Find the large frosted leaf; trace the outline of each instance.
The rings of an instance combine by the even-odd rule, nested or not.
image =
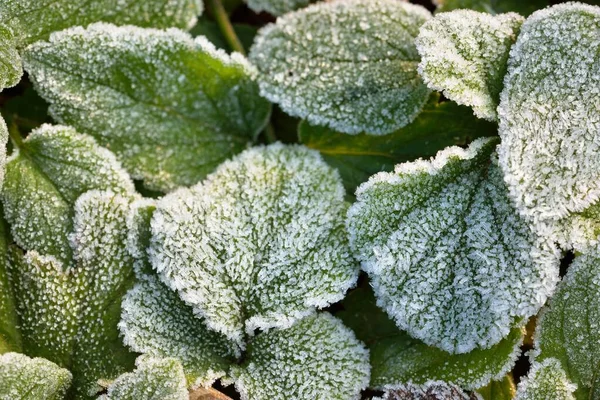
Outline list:
[[[311,400],[315,399],[348,400],[360,400],[360,391],[367,386],[369,379],[369,371],[368,352],[349,329],[331,315],[325,313],[302,319],[290,328],[269,331],[258,335],[250,342],[243,364],[233,367],[231,372],[236,388],[243,399],[262,400]]]
[[[23,47],[36,41],[46,39],[50,33],[74,26],[85,26],[91,23],[100,21],[113,23],[121,25],[128,24],[146,27],[166,28],[170,27],[191,28],[195,23],[198,15],[202,13],[204,7],[201,0],[106,0],[83,1],[61,0],[3,0],[0,4],[0,20],[17,34],[18,47]]]
[[[590,253],[578,256],[569,268],[567,273],[538,322],[535,338],[536,355],[534,359],[538,362],[549,359],[557,359],[561,364],[567,379],[578,386],[574,396],[578,399],[595,399],[600,398],[600,380],[598,376],[600,364],[600,257],[597,250]]]
[[[475,394],[470,395],[466,393],[459,387],[455,385],[440,381],[430,381],[422,385],[407,384],[392,388],[387,390],[381,398],[373,398],[373,400],[479,400],[480,398]]]
[[[5,26],[0,26],[0,91],[5,88],[15,86],[20,80],[23,73],[22,68],[22,62],[20,57],[16,48],[16,42],[12,31]]]
[[[461,10],[437,15],[423,25],[416,40],[417,49],[422,58],[418,69],[421,76],[431,89],[442,91],[446,97],[460,104],[471,106],[478,117],[490,120],[497,120],[496,109],[498,105],[510,49],[515,41],[524,18],[517,14],[512,13],[495,16],[468,10]]]
[[[312,0],[245,0],[249,8],[256,12],[262,12],[264,11],[276,16],[285,14],[285,13],[307,6]]]
[[[338,0],[313,5],[299,11],[287,14],[260,31],[250,52],[250,59],[258,68],[261,93],[270,100],[280,105],[285,112],[306,119],[312,124],[327,126],[339,131],[354,134],[362,131],[373,134],[386,134],[410,123],[418,114],[427,100],[429,92],[416,71],[419,58],[414,42],[420,27],[431,15],[422,7],[394,0]]]
[[[73,206],[77,198],[83,193],[92,189],[108,189],[125,193],[134,191],[132,182],[111,152],[99,146],[93,138],[79,134],[72,127],[44,125],[31,133],[26,140],[16,143],[18,150],[9,158],[2,197],[5,208],[5,216],[11,227],[11,232],[16,243],[25,250],[36,250],[39,254],[52,256],[63,262],[71,261],[72,254],[68,236],[72,231]]]
[[[0,399],[5,400],[62,400],[71,382],[72,375],[68,370],[64,369],[49,361],[41,358],[30,358],[24,355],[16,353],[7,353],[0,356]]]
[[[575,400],[573,394],[577,387],[569,381],[559,361],[553,358],[549,358],[540,363],[534,363],[531,368],[527,377],[524,378],[519,385],[516,397],[517,400]],[[592,397],[581,397],[581,399],[592,399]]]
[[[444,12],[459,9],[469,9],[482,12],[486,12],[492,14],[496,14],[510,12],[516,12],[522,15],[526,16],[537,10],[547,6],[552,2],[549,0],[529,0],[525,1],[521,0],[433,0],[433,2],[437,7],[437,12]]]
[[[181,364],[175,359],[170,358],[160,359],[141,357],[136,361],[137,367],[134,372],[124,374],[118,377],[108,388],[107,394],[100,397],[99,400],[189,400],[185,376]]]
[[[192,386],[209,386],[217,379],[226,375],[229,365],[235,357],[235,346],[219,334],[208,329],[202,320],[193,315],[192,309],[181,301],[176,293],[169,289],[154,276],[148,275],[142,277],[133,289],[128,292],[123,303],[123,309],[119,326],[122,333],[124,343],[134,351],[156,357],[173,357],[180,360],[185,370],[185,375]]]
[[[49,112],[55,118],[94,136],[99,142],[114,152],[134,178],[143,179],[147,188],[166,191],[181,185],[190,185],[196,183],[223,161],[246,147],[261,131],[270,113],[270,104],[258,96],[258,87],[253,79],[254,69],[238,54],[229,55],[216,49],[203,36],[193,39],[186,33],[173,29],[165,31],[98,24],[86,28],[74,28],[51,35],[50,42],[40,42],[30,46],[24,54],[25,65],[40,93],[51,104]]]
[[[418,339],[452,353],[466,353],[476,348],[486,349],[501,341],[515,327],[537,312],[551,293],[558,279],[558,253],[549,242],[537,237],[512,206],[493,152],[497,139],[478,139],[465,150],[457,147],[447,148],[430,161],[421,160],[398,165],[393,173],[378,173],[357,190],[357,201],[348,212],[348,227],[353,248],[365,271],[369,273],[380,306],[393,318],[399,327]]]
[[[568,246],[572,241],[585,241],[585,237],[596,240],[600,230],[595,218],[597,211],[589,209],[600,200],[600,164],[596,162],[600,146],[600,104],[597,100],[600,92],[600,65],[597,61],[600,51],[600,8],[576,3],[555,6],[535,13],[523,24],[519,38],[511,51],[505,85],[498,110],[500,125],[499,131],[502,141],[499,150],[499,160],[512,196],[522,214],[531,219],[541,232],[554,236],[562,235],[557,240]],[[545,225],[555,226],[551,233]],[[576,221],[564,222],[572,216]]]
[[[343,298],[346,291],[356,283],[358,267],[351,254],[344,225],[344,217],[347,207],[344,201],[344,189],[337,172],[325,164],[318,153],[301,146],[286,146],[278,143],[267,147],[257,147],[246,151],[230,161],[224,163],[202,183],[190,189],[183,189],[166,196],[159,203],[152,220],[151,262],[163,280],[203,317],[210,328],[222,333],[242,346],[244,332],[252,334],[255,329],[290,326],[294,321]]]

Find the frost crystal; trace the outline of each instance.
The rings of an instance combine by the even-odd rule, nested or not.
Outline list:
[[[8,132],[6,124],[3,118],[0,115],[0,189],[2,189],[4,182],[7,157],[7,151],[6,147],[8,140]]]
[[[573,223],[564,221],[574,214],[576,219],[586,219],[585,211],[600,200],[600,165],[597,161],[600,148],[600,104],[597,100],[600,95],[600,65],[597,61],[600,50],[600,8],[576,3],[558,5],[535,13],[523,24],[518,40],[511,50],[505,84],[498,110],[500,125],[499,131],[502,141],[499,150],[499,158],[510,192],[522,214],[531,219],[541,232],[576,229],[565,234],[567,243],[572,235],[581,236],[580,227],[590,226],[584,221]],[[600,234],[600,226],[588,230],[592,240]],[[543,225],[558,225],[553,230]]]
[[[5,26],[0,26],[0,91],[5,88],[15,86],[20,80],[23,73],[21,59],[15,46],[16,45],[12,31]]]
[[[496,110],[503,84],[510,48],[515,41],[524,18],[517,14],[511,13],[494,16],[484,13],[467,10],[459,10],[452,12],[439,14],[424,24],[416,40],[416,45],[422,59],[417,70],[431,89],[442,91],[446,97],[460,104],[471,106],[478,117],[490,120],[497,119]]]
[[[271,14],[276,16],[281,15],[294,10],[307,6],[312,0],[245,0],[249,8],[256,12],[260,12],[265,11]]]
[[[354,134],[363,131],[373,134],[387,134],[410,123],[422,109],[430,93],[419,77],[416,69],[419,58],[414,42],[420,27],[431,15],[422,7],[394,0],[339,0],[315,4],[299,11],[287,14],[260,31],[250,52],[250,59],[258,68],[261,94],[279,105],[289,114],[303,118],[316,125],[325,125],[342,132]]]
[[[531,368],[528,375],[520,382],[516,396],[516,400],[575,400],[574,393],[577,387],[569,381],[559,361],[553,358],[549,358],[540,363],[534,363]]]
[[[357,190],[357,201],[348,212],[348,227],[353,248],[365,271],[369,273],[379,304],[395,321],[400,328],[429,344],[452,353],[465,353],[477,348],[489,348],[507,335],[511,328],[537,312],[551,293],[558,279],[558,253],[549,242],[535,236],[512,206],[493,152],[497,141],[493,139],[478,139],[465,150],[455,147],[445,149],[429,162],[421,160],[396,166],[395,173],[378,173]]]
[[[108,393],[97,400],[189,400],[185,376],[181,364],[175,359],[170,358],[160,359],[145,357],[141,357],[136,361],[137,367],[134,372],[121,375],[108,387]]]
[[[70,261],[72,257],[68,236],[72,230],[73,204],[82,193],[94,189],[110,189],[118,192],[129,193],[134,191],[133,184],[112,153],[99,145],[89,136],[78,134],[72,127],[44,125],[35,130],[20,145],[7,162],[5,183],[2,197],[6,219],[11,225],[11,232],[16,243],[25,250],[35,250],[41,254],[55,257],[61,261]]]
[[[55,364],[47,360],[40,358],[30,358],[21,354],[15,353],[7,353],[0,356],[0,400],[62,400],[71,382],[72,376],[68,370],[59,367]]]
[[[224,160],[243,150],[261,131],[270,114],[270,104],[259,96],[258,87],[254,80],[255,71],[240,54],[229,55],[216,48],[203,37],[193,38],[186,33],[175,29],[163,31],[94,23],[86,29],[73,28],[51,35],[49,42],[37,42],[24,52],[24,63],[40,94],[51,104],[50,113],[53,117],[91,135],[114,152],[134,178],[143,179],[146,187],[166,191],[181,185],[195,184]]]
[[[481,400],[481,397],[476,394],[467,395],[459,386],[440,381],[430,381],[422,385],[407,384],[388,389],[382,398],[375,398],[372,400]]]
[[[309,400],[318,399],[341,400],[352,400],[360,398],[360,391],[366,387],[369,381],[369,354],[362,344],[355,338],[354,334],[337,319],[326,313],[302,319],[289,329],[275,330],[260,334],[253,339],[248,346],[245,362],[240,366],[233,366],[231,376],[236,380],[235,385],[243,400]]]
[[[356,283],[358,267],[351,254],[344,225],[344,217],[347,207],[344,201],[344,190],[337,171],[326,165],[317,152],[301,146],[285,146],[279,143],[266,147],[257,147],[244,152],[232,160],[224,163],[202,183],[190,189],[182,189],[166,196],[159,203],[152,220],[152,241],[150,251],[152,265],[171,288],[178,291],[182,299],[194,307],[194,311],[205,319],[208,326],[242,345],[244,330],[250,335],[256,328],[288,327],[296,320],[343,298],[345,292]]]

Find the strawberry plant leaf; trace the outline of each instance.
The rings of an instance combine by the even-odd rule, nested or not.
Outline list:
[[[553,290],[558,280],[558,251],[544,238],[537,237],[512,206],[494,152],[497,139],[476,139],[466,150],[456,147],[445,149],[430,161],[421,160],[398,165],[393,173],[381,172],[357,189],[357,202],[348,211],[348,226],[352,247],[364,270],[369,274],[380,306],[392,317],[398,326],[412,336],[451,353],[467,353],[475,349],[487,349],[500,342],[516,326],[522,325],[528,317],[535,315]]]
[[[553,358],[548,358],[540,363],[534,363],[531,368],[527,377],[523,378],[518,388],[516,400],[545,400],[549,399],[558,400],[573,400],[577,399],[573,395],[576,389],[575,385],[569,381],[565,372],[562,368],[560,361]],[[591,397],[576,397],[583,399],[588,399]]]
[[[419,58],[414,42],[420,27],[431,15],[423,7],[393,0],[340,0],[320,3],[280,17],[277,22],[261,29],[250,52],[250,59],[258,68],[261,93],[289,114],[303,118],[312,124],[326,126],[341,132],[354,134],[364,131],[371,134],[387,134],[412,122],[427,101],[429,91],[420,79],[416,70]]]
[[[254,81],[254,69],[237,53],[230,56],[217,49],[203,37],[193,39],[186,33],[174,29],[162,31],[132,27],[117,27],[105,24],[94,24],[86,29],[74,28],[51,35],[50,42],[39,42],[29,47],[24,54],[25,65],[41,95],[50,103],[50,114],[55,118],[91,135],[114,152],[134,179],[141,179],[149,189],[167,191],[181,185],[190,185],[196,183],[223,161],[242,150],[255,139],[266,123],[270,112],[270,104],[258,96],[258,87]]]

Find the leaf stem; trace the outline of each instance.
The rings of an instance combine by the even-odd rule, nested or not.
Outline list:
[[[231,49],[243,55],[246,55],[245,50],[234,29],[230,21],[227,13],[220,0],[207,0],[207,3],[220,30]]]
[[[270,121],[265,128],[264,130],[265,136],[267,143],[273,143],[277,141],[278,140],[275,133],[275,129]]]
[[[23,147],[23,139],[21,135],[20,131],[16,123],[13,122],[9,125],[8,130],[9,136],[13,144],[16,148],[22,149]]]

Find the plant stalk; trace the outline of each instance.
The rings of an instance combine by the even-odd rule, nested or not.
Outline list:
[[[208,6],[221,32],[232,50],[246,56],[246,52],[233,27],[227,13],[220,0],[207,0]]]

